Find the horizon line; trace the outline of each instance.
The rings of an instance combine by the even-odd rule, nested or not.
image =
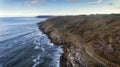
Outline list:
[[[15,16],[16,15],[8,16],[0,16],[1,17],[31,17],[44,16],[73,16],[86,15],[91,15],[104,14],[120,14],[120,13],[93,13],[91,14],[80,14],[72,15],[74,14],[69,15],[71,14],[67,15],[25,15],[21,16],[23,15],[19,16],[21,15]]]

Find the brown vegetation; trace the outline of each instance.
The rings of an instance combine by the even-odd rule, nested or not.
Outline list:
[[[61,58],[61,67],[105,67],[120,67],[120,14],[113,14],[109,15],[90,15],[70,16],[61,16],[53,18],[51,18],[47,20],[42,23],[39,24],[40,29],[45,32],[56,45],[63,45],[64,53],[62,57]]]

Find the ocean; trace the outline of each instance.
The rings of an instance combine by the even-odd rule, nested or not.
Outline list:
[[[48,38],[45,34],[44,35],[40,29],[39,31],[37,24],[38,22],[46,20],[48,18],[42,18],[26,17],[1,17],[0,20],[0,67],[58,67],[60,66],[59,62],[61,54],[63,53],[62,46],[55,46]]]

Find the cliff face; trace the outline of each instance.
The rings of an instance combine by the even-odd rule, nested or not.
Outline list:
[[[50,39],[57,45],[63,45],[63,48],[64,52],[62,56],[60,61],[61,63],[61,67],[120,67],[120,15],[116,14],[118,15],[92,15],[88,16],[84,15],[78,16],[63,16],[52,18],[51,18],[47,20],[42,23],[39,24],[40,29],[47,34]]]

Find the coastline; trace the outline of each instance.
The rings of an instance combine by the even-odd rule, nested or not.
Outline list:
[[[70,48],[70,45],[69,48],[67,50],[66,49],[68,46],[65,45],[70,44],[71,42],[70,43],[69,42],[68,43],[67,42],[60,42],[58,41],[58,42],[56,42],[54,41],[55,39],[52,38],[50,35],[50,34],[44,31],[44,29],[43,28],[41,28],[41,25],[39,24],[39,28],[42,32],[47,35],[48,38],[51,40],[52,43],[54,43],[54,45],[57,45],[57,46],[63,46],[62,48],[63,48],[63,52],[66,52],[62,54],[60,58],[60,67],[79,67],[80,66],[80,67],[90,67],[86,64],[86,62],[84,62],[84,65],[83,64],[80,64],[76,66],[73,63],[70,62],[69,64],[68,60],[66,60],[68,54],[69,55],[69,53],[65,51],[69,51]],[[76,51],[79,52],[80,51],[79,48],[75,46],[72,47],[76,47],[70,51],[75,50],[74,52],[76,52]],[[98,66],[98,67],[106,67],[100,63],[97,62],[98,64],[96,66]],[[79,54],[79,56],[77,54],[76,59],[78,59],[78,57],[80,58],[79,56],[81,55]],[[73,58],[69,56],[69,58]],[[81,58],[84,58],[81,56]],[[75,49],[78,48],[77,50]],[[72,45],[71,45],[72,46]],[[73,53],[74,54],[74,53]]]
[[[37,24],[39,29],[40,31],[41,29],[41,31],[44,35],[45,33],[48,38],[49,39],[50,39],[53,44],[54,42],[54,45],[58,46],[62,46],[62,50],[63,49],[63,45],[55,42],[54,41],[50,35],[49,34],[48,32],[47,34],[41,26],[43,22],[41,22]],[[63,53],[60,57],[60,61],[59,59],[60,64],[59,63],[60,67],[64,67],[65,66],[61,66],[62,64],[63,57],[64,51],[63,52]]]
[[[96,67],[106,67],[110,66],[119,67],[119,58],[117,59],[118,63],[117,64],[113,62],[106,59],[107,58],[102,58],[99,54],[102,54],[103,53],[98,53],[98,54],[97,56],[96,54],[95,56],[94,52],[92,52],[92,49],[95,49],[96,52],[96,48],[90,47],[87,45],[85,45],[90,43],[85,42],[83,38],[82,37],[84,36],[79,36],[76,34],[72,34],[75,32],[76,33],[77,30],[73,31],[72,33],[68,32],[65,32],[63,29],[67,29],[63,27],[65,26],[69,26],[63,23],[60,27],[62,27],[62,30],[61,29],[61,28],[56,27],[57,24],[56,20],[58,21],[57,19],[59,19],[59,21],[64,22],[64,21],[61,21],[65,19],[65,21],[66,23],[66,19],[69,17],[67,15],[67,17],[62,16],[64,17],[57,17],[49,19],[41,23],[38,23],[38,26],[40,30],[42,30],[43,33],[46,34],[51,41],[52,42],[56,45],[61,45],[63,46],[63,50],[64,52],[62,56],[60,58],[60,67],[91,67],[89,66]],[[85,16],[85,15],[83,16],[76,16],[70,17],[68,18],[71,18],[75,20],[77,20],[74,18],[78,18],[81,25],[86,25],[81,22],[85,22],[88,23],[88,21],[92,21],[90,20],[88,20],[89,16]],[[107,23],[111,22],[116,23],[114,20],[118,20],[119,22],[119,16],[117,19],[113,19],[114,15],[112,18],[112,19],[108,17],[109,15],[107,16],[108,18],[107,19],[105,14],[105,21],[103,18],[101,19],[95,17],[95,21],[98,20],[100,20],[100,22],[107,21],[108,21]],[[88,32],[85,34],[94,33],[92,32]],[[107,50],[109,48],[107,47],[105,48],[103,48]],[[92,16],[92,19],[94,19],[94,16]],[[111,25],[109,24],[105,25],[107,26]],[[98,32],[94,34],[99,34]],[[68,25],[70,22],[67,22]],[[101,46],[97,47],[100,48],[101,48]],[[69,19],[67,20],[67,21],[71,20]],[[99,31],[97,30],[95,29],[95,31]],[[92,34],[89,35],[92,36]],[[108,56],[109,58],[109,53]],[[112,55],[115,56],[117,55]],[[78,23],[77,25],[79,25]],[[75,27],[77,27],[76,25]],[[74,29],[73,27],[72,29]],[[118,32],[120,32],[119,30]],[[86,21],[87,19],[87,22]]]
[[[73,65],[72,59],[70,62],[69,59],[73,57],[69,56],[67,55],[69,55],[69,51],[71,51],[72,52],[73,55],[74,53],[72,51],[75,50],[74,52],[79,52],[80,52],[79,48],[77,46],[73,46],[72,44],[70,45],[69,44],[73,42],[67,42],[63,39],[60,39],[64,41],[63,42],[59,41],[60,40],[56,41],[55,42],[56,38],[54,40],[54,37],[51,37],[50,32],[46,32],[48,31],[45,32],[45,29],[43,29],[41,25],[42,25],[42,23],[45,23],[43,22],[41,23],[39,24],[38,25],[39,29],[45,34],[46,34],[49,39],[50,39],[52,43],[55,43],[53,44],[59,46],[63,46],[62,49],[63,47],[63,52],[66,52],[62,54],[60,58],[60,67],[76,67],[74,63]],[[88,67],[88,66],[85,61],[85,57],[83,61],[85,62],[78,65],[77,66],[77,67],[81,66],[79,67]],[[81,53],[78,53],[78,55],[76,55],[76,59],[80,58],[79,59],[84,57],[79,54]],[[104,67],[104,65],[102,65],[102,64],[97,62],[97,65],[96,66],[100,67]],[[75,48],[71,49],[73,50],[70,50],[71,48],[71,46]],[[81,60],[78,61],[78,62],[79,63]],[[70,58],[67,58],[68,56]],[[57,34],[56,32],[55,34]],[[68,44],[69,46],[67,46]],[[79,57],[80,55],[81,57]],[[65,36],[66,36],[66,35],[65,34]],[[67,48],[67,49],[66,50],[66,48]],[[76,49],[76,48],[77,48],[78,49]],[[71,64],[71,62],[72,62],[72,63]]]

